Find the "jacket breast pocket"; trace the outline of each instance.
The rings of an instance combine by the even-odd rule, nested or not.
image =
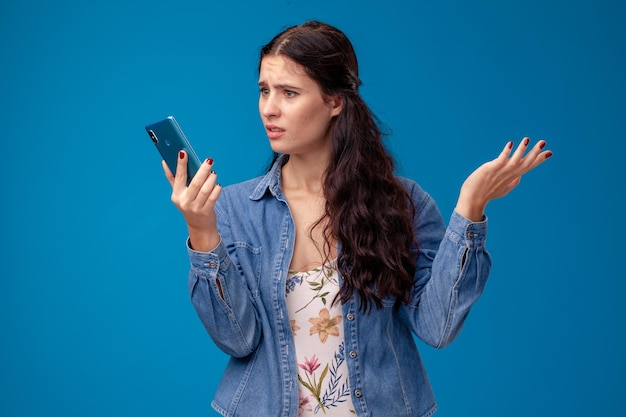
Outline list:
[[[259,282],[261,273],[262,257],[262,246],[253,246],[246,242],[235,242],[233,245],[236,255],[236,264],[242,276],[245,280],[249,288],[252,295],[255,299],[259,297]]]

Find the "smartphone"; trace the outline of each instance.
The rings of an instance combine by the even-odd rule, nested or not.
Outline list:
[[[176,174],[177,163],[180,151],[183,150],[188,154],[187,173],[187,186],[201,165],[200,160],[188,141],[179,125],[173,116],[169,116],[166,118],[145,126],[145,129],[172,173]]]

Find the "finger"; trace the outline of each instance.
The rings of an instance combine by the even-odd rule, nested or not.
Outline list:
[[[504,160],[506,160],[509,156],[513,147],[513,142],[509,140],[499,155],[497,159]]]
[[[546,144],[546,140],[541,140],[536,143],[523,159],[523,168],[526,170],[532,169],[536,162],[541,152]]]
[[[214,186],[205,203],[205,207],[208,208],[208,207],[212,208],[215,204],[221,193],[222,189],[221,185],[219,183],[215,183]],[[213,176],[216,178],[215,174]]]
[[[174,184],[175,187],[186,187],[187,181],[187,155],[185,151],[181,150],[179,153],[179,157],[177,163],[175,179]]]
[[[198,196],[198,201],[202,206],[204,208],[208,206],[212,206],[214,203],[214,199],[216,199],[216,196],[214,196],[217,187],[217,175],[213,170],[210,175],[204,184]]]
[[[547,142],[544,140],[540,140],[528,153],[524,158],[522,167],[523,167],[525,173],[533,169],[540,164],[546,161],[550,157],[552,156],[552,152],[544,149]]]
[[[200,189],[203,185],[209,176],[211,172],[214,162],[212,158],[206,158],[203,164],[201,164],[193,178],[190,182],[189,187],[194,194],[198,193]]]
[[[541,164],[545,162],[552,157],[553,153],[549,150],[547,150],[542,152],[537,156],[528,170],[529,171],[535,168]]]
[[[215,173],[211,169],[213,165],[213,159],[207,158],[203,164],[201,164],[193,178],[185,190],[186,198],[189,202],[191,207],[198,209],[203,208],[215,184],[215,179],[210,176]]]
[[[209,199],[210,199],[215,187],[216,187],[217,175],[214,171],[210,171],[209,174],[205,180],[201,185],[200,189],[199,189],[196,197],[196,201],[199,206],[204,207]]]
[[[168,181],[173,188],[175,178],[173,174],[169,168],[165,160],[162,160],[162,167],[164,171],[164,173]]]
[[[530,138],[526,137],[520,142],[520,144],[519,145],[513,154],[511,159],[516,161],[520,161],[524,155],[527,149],[530,142]]]

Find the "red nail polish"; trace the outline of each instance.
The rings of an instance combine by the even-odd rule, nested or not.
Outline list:
[[[512,149],[513,145],[513,141],[509,141],[507,145],[509,149]]]
[[[542,142],[540,145],[540,149],[543,149],[545,147],[546,143],[547,142]]]
[[[184,158],[184,153],[185,152],[181,151],[179,153],[179,158],[182,159]]]
[[[530,140],[529,138],[525,138],[524,141],[524,146],[527,146],[529,144]]]
[[[546,151],[545,158],[547,159],[549,158],[553,155],[552,152],[548,151],[547,153]]]
[[[208,158],[204,161],[208,164],[211,165],[213,165],[214,161],[212,158]]]

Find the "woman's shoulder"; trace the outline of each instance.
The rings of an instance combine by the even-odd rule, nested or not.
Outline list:
[[[415,180],[405,177],[397,176],[396,178],[405,189],[406,189],[407,193],[412,200],[414,204],[418,209],[422,207],[431,202],[434,203],[434,201],[428,192],[425,191]]]
[[[396,178],[400,183],[407,191],[411,196],[425,196],[429,194],[414,180],[406,177],[396,176]]]

